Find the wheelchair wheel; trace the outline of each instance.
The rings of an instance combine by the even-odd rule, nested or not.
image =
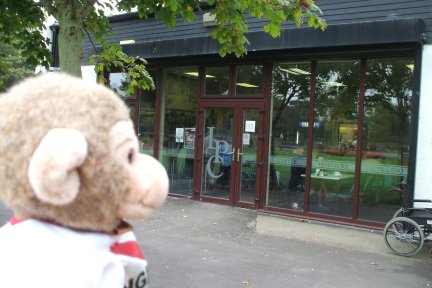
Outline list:
[[[400,208],[394,213],[393,218],[400,217],[402,217],[402,208]]]
[[[422,247],[424,243],[424,235],[423,231],[419,225],[413,220],[409,218],[403,217],[397,217],[390,220],[386,225],[384,231],[384,236],[385,242],[389,248],[399,255],[404,256],[409,256],[413,255],[419,251]]]

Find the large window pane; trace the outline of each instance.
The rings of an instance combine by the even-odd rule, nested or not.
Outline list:
[[[205,95],[228,95],[229,67],[223,66],[225,67],[205,67]]]
[[[387,60],[369,60],[367,64],[363,142],[363,156],[361,166],[361,172],[359,200],[359,218],[368,220],[384,222],[388,221],[399,206],[399,195],[388,192],[402,181],[406,181],[408,169],[409,133],[411,114],[413,63],[411,59],[389,59]]]
[[[138,136],[140,143],[140,152],[151,155],[153,155],[154,132],[155,122],[156,96],[156,90],[145,90],[141,92],[140,99],[140,107],[138,125]],[[155,79],[155,75],[154,71],[149,71],[152,78]]]
[[[306,157],[307,135],[309,118],[310,96],[310,63],[281,63],[275,64],[272,74],[273,81],[272,88],[272,109],[270,161],[267,201],[266,202],[268,206],[299,210],[303,210]]]
[[[318,62],[315,96],[313,139],[312,166],[310,180],[309,210],[313,212],[340,216],[351,217],[352,213],[356,144],[359,85],[359,75],[360,63],[356,61],[341,61],[337,62]]]
[[[195,67],[183,67],[181,68],[171,68],[164,71],[163,81],[162,110],[163,110],[161,136],[160,158],[167,170],[170,177],[170,193],[188,195],[192,195],[192,182],[195,146],[197,89],[197,77],[198,69]]]
[[[262,65],[246,65],[244,66],[237,66],[236,71],[236,94],[261,94],[262,90],[263,82],[263,69]]]

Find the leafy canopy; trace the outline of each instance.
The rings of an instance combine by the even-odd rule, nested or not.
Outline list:
[[[31,0],[22,0],[18,1],[10,0],[2,0],[0,3],[0,44],[10,45],[22,53],[22,56],[27,64],[35,66],[41,64],[48,67],[50,60],[50,52],[46,48],[50,43],[49,39],[43,37],[41,33],[35,33],[44,29],[44,23],[46,16],[40,6]],[[0,66],[4,64],[4,55],[1,55]],[[6,51],[2,49],[0,52],[6,53]]]
[[[12,45],[8,44],[0,43],[0,59],[2,59],[2,62],[0,62],[0,93],[6,91],[7,88],[11,86],[18,81],[30,76],[34,74],[34,70],[32,66],[25,63],[25,59],[21,55],[22,53],[13,48]]]
[[[248,28],[244,15],[248,14],[256,18],[267,19],[263,27],[264,31],[273,37],[279,37],[282,22],[291,22],[298,26],[304,24],[308,26],[325,30],[326,22],[320,17],[321,11],[312,0],[161,0],[32,0],[1,0],[0,5],[0,34],[5,35],[0,39],[0,43],[8,43],[22,50],[27,62],[35,65],[40,64],[47,66],[50,60],[50,54],[46,47],[49,43],[49,39],[44,39],[41,34],[35,32],[44,28],[44,19],[49,15],[56,19],[60,27],[59,42],[60,66],[61,70],[76,75],[80,75],[80,57],[81,51],[77,51],[81,45],[83,37],[90,32],[103,50],[89,60],[96,65],[96,70],[101,76],[113,69],[127,73],[129,81],[126,90],[128,94],[133,92],[135,88],[149,89],[154,87],[153,81],[145,69],[146,61],[136,57],[130,57],[123,53],[120,45],[108,43],[105,38],[112,33],[106,11],[126,12],[137,11],[140,18],[145,19],[153,17],[162,21],[169,28],[175,26],[177,19],[181,18],[188,22],[196,21],[196,13],[200,11],[202,7],[210,7],[217,23],[210,35],[220,43],[220,55],[235,54],[238,58],[247,53],[248,40],[246,35]],[[104,77],[99,77],[100,81],[105,81]]]

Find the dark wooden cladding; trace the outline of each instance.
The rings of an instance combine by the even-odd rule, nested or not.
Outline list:
[[[428,0],[360,0],[356,1],[346,0],[315,0],[316,4],[323,10],[323,18],[327,21],[329,28],[327,32],[336,30],[340,33],[340,29],[334,29],[337,27],[352,24],[368,23],[368,22],[406,19],[417,20],[421,23],[421,31],[416,31],[419,42],[432,43],[432,1]],[[209,38],[211,28],[204,26],[202,22],[202,12],[198,12],[196,21],[189,23],[179,20],[174,28],[167,29],[163,23],[154,19],[142,20],[137,18],[137,13],[112,16],[110,19],[114,35],[109,37],[109,42],[118,43],[122,40],[134,39],[135,43],[143,45],[138,53],[149,59],[156,55],[152,50],[152,46],[144,43],[162,43],[167,42],[167,46],[189,38],[192,45],[198,42],[206,42],[204,46],[194,51],[200,55],[212,54],[218,51],[218,46],[215,40]],[[269,35],[264,35],[262,26],[266,23],[261,19],[256,19],[246,15],[245,18],[249,25],[249,33],[251,37],[251,49],[266,49],[258,44],[266,41],[269,45],[274,44],[280,45],[280,39],[272,39]],[[300,44],[307,42],[308,37],[319,35],[314,33],[310,34],[309,29],[298,29],[294,25],[287,23],[282,26],[284,30],[299,30],[294,36],[305,34],[304,39],[295,38]],[[87,64],[87,58],[95,52],[87,36],[83,44],[83,64]],[[349,38],[349,34],[340,34],[322,33],[322,38],[340,36],[336,43],[342,45],[345,37]],[[178,55],[158,55],[160,57],[185,56],[181,50]],[[391,30],[382,30],[382,36],[389,32]],[[283,31],[282,38],[285,34],[293,35],[288,31]],[[282,45],[281,49],[292,49],[293,47],[286,47]],[[381,31],[366,31],[366,33],[372,32],[376,34]],[[348,41],[347,45],[356,45]],[[321,46],[315,41],[313,45]],[[323,43],[326,48],[329,43]],[[255,43],[257,37],[260,42]],[[303,48],[298,45],[294,48]],[[396,33],[399,27],[395,27]],[[359,35],[351,35],[352,38]],[[310,47],[307,44],[304,48]]]

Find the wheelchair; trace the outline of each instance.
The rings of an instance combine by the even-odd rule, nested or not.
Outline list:
[[[391,191],[399,192],[401,207],[394,214],[393,218],[385,225],[384,232],[384,239],[387,246],[398,255],[405,256],[411,256],[420,251],[424,244],[432,243],[432,208],[417,208],[413,207],[415,203],[419,202],[432,203],[432,201],[428,199],[413,199],[408,184],[402,183],[400,188],[396,188]]]

